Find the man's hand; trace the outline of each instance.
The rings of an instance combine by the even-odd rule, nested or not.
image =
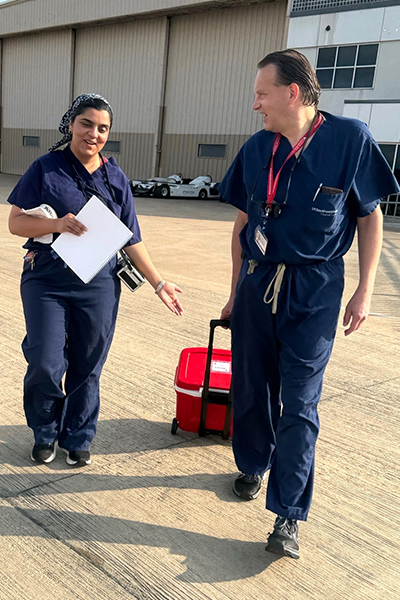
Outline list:
[[[358,287],[346,307],[343,323],[344,327],[349,326],[345,331],[346,336],[357,330],[366,319],[369,313],[375,277],[381,249],[382,245],[383,219],[379,205],[373,212],[364,217],[358,217],[357,222],[359,257],[359,269],[360,275]]]
[[[222,309],[220,318],[221,320],[230,319],[231,314],[233,309],[234,299],[235,298],[230,298],[226,305]]]
[[[243,260],[241,255],[242,251],[240,240],[240,233],[248,220],[247,214],[239,210],[235,222],[233,229],[231,245],[232,267],[231,290],[230,296],[228,302],[222,309],[220,319],[230,319],[233,308],[237,285]]]
[[[344,333],[346,337],[353,332],[359,329],[362,323],[367,319],[370,309],[371,299],[371,295],[364,293],[357,289],[356,291],[348,303],[345,312],[343,320],[343,326],[345,327],[349,326]]]

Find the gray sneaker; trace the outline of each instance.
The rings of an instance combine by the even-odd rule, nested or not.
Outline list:
[[[68,465],[80,467],[86,466],[91,464],[91,458],[89,450],[83,451],[70,451],[63,449],[67,454],[66,461]]]
[[[273,533],[269,535],[265,550],[281,556],[287,556],[296,559],[300,558],[299,557],[298,526],[298,521],[277,516],[275,521]]]
[[[35,462],[44,463],[48,464],[54,460],[56,456],[56,452],[54,443],[49,444],[35,444],[32,450],[31,455],[31,460]]]
[[[262,481],[264,481],[266,477],[266,472],[262,475],[250,475],[242,473],[235,479],[232,489],[234,494],[243,499],[249,500],[256,499],[260,493],[261,489]]]

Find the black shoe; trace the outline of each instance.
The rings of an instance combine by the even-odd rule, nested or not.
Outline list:
[[[68,451],[64,449],[67,454],[66,461],[68,465],[81,467],[92,464],[91,463],[90,451]]]
[[[56,456],[56,452],[54,443],[49,444],[35,444],[33,448],[31,453],[31,457],[32,461],[37,462],[49,463],[53,461]]]
[[[287,556],[296,559],[300,558],[299,557],[298,526],[298,521],[277,516],[274,526],[274,530],[272,534],[269,534],[266,550],[281,556]]]
[[[266,472],[262,475],[249,475],[242,473],[236,479],[233,484],[232,488],[234,493],[238,496],[244,499],[249,500],[256,499],[260,493],[262,481],[264,481],[266,477]]]

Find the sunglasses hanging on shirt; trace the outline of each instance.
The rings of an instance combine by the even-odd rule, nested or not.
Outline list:
[[[279,218],[282,212],[283,207],[287,204],[292,177],[295,169],[300,161],[308,139],[318,130],[324,119],[318,111],[306,135],[302,137],[292,149],[286,158],[274,179],[273,174],[273,160],[279,146],[282,137],[280,133],[276,133],[271,154],[267,164],[259,171],[249,200],[259,205],[260,209],[260,216],[263,220],[263,229],[269,218]],[[277,191],[280,175],[283,168],[290,158],[296,154],[300,150],[299,154],[290,171],[285,196],[283,202],[278,203],[274,200]],[[254,202],[254,195],[260,175],[264,170],[268,170],[267,199],[261,203]]]

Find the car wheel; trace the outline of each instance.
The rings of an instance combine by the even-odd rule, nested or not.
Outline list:
[[[170,195],[170,191],[168,186],[166,185],[162,185],[158,188],[157,193],[157,195],[161,198],[168,198]]]
[[[205,189],[201,189],[199,193],[199,199],[203,200],[207,198],[208,194],[207,196],[207,191]]]

